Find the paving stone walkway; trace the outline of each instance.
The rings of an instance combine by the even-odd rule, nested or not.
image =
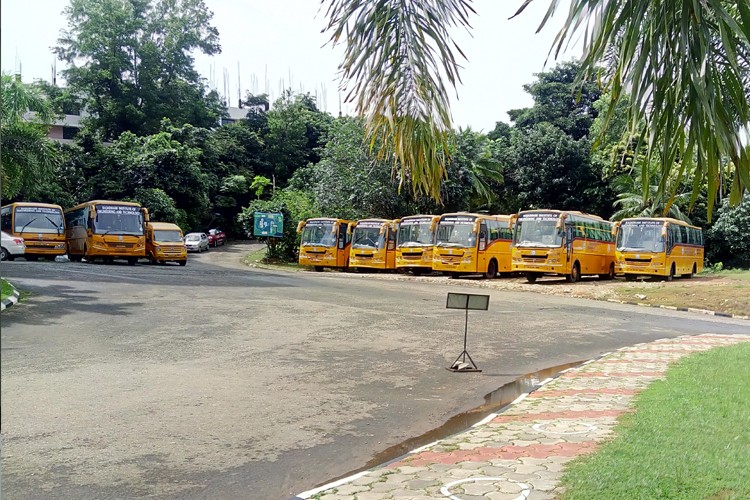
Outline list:
[[[469,500],[478,499],[503,500],[540,500],[556,498],[564,464],[581,454],[590,453],[611,434],[618,417],[631,409],[632,398],[655,380],[663,378],[669,364],[691,353],[750,340],[750,336],[697,335],[662,340],[624,348],[565,371],[556,378],[543,381],[536,391],[521,396],[501,414],[493,414],[465,431],[415,450],[397,460],[328,485],[299,494],[297,498],[311,498],[328,500],[435,499]]]

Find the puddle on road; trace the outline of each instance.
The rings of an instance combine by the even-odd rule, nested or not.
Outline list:
[[[580,365],[584,361],[579,361],[549,368],[522,376],[514,381],[506,384],[484,396],[485,401],[481,406],[459,414],[451,418],[439,427],[414,438],[409,439],[378,453],[362,467],[332,480],[335,481],[394,460],[405,455],[412,450],[458,433],[467,429],[490,414],[498,412],[508,405],[523,393],[531,391],[547,378],[554,377],[564,370]]]

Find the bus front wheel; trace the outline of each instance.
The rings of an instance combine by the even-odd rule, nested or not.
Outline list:
[[[487,270],[485,274],[485,277],[489,279],[493,279],[497,277],[497,264],[496,260],[492,259],[489,264]]]
[[[600,279],[605,280],[613,280],[615,277],[615,268],[614,263],[611,263],[607,274],[601,274],[599,275]]]
[[[665,278],[666,281],[673,281],[675,274],[675,264],[673,263],[670,269],[669,273]]]
[[[527,272],[529,273],[526,273],[526,278],[528,282],[529,283],[533,284],[537,281],[538,277],[538,273],[531,272]]]
[[[570,283],[575,283],[579,281],[580,279],[580,264],[577,262],[575,262],[571,270],[570,274],[566,275],[566,281]]]

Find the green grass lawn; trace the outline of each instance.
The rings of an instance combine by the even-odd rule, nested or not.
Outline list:
[[[266,257],[267,253],[267,248],[262,248],[260,249],[248,254],[242,259],[245,264],[271,269],[301,270],[302,268],[296,263],[290,263],[281,261],[277,259],[269,259]]]
[[[669,369],[665,380],[655,382],[635,399],[635,412],[622,418],[615,430],[616,437],[594,454],[576,459],[567,467],[562,481],[566,489],[561,499],[717,499],[750,499],[750,344],[746,343],[689,356]]]

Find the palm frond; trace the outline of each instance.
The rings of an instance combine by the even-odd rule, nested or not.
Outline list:
[[[379,140],[379,156],[391,156],[395,168],[401,169],[400,179],[410,178],[414,193],[427,193],[437,200],[440,196],[440,184],[445,175],[451,120],[447,82],[454,89],[459,81],[459,59],[466,59],[448,31],[455,27],[470,28],[469,17],[473,12],[470,0],[436,0],[428,2],[417,0],[321,0],[329,5],[326,13],[329,20],[326,30],[331,32],[330,43],[346,43],[344,58],[339,67],[347,102],[355,102],[357,112],[366,118],[366,128],[373,147]]]

